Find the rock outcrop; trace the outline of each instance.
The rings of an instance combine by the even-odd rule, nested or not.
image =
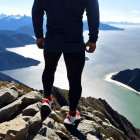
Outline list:
[[[1,104],[0,113],[0,140],[140,140],[140,130],[135,128],[127,119],[113,110],[105,100],[100,99],[96,99],[92,97],[85,98],[83,97],[80,99],[78,109],[81,115],[82,119],[80,123],[76,126],[68,126],[63,123],[63,121],[69,109],[68,104],[68,91],[53,87],[52,92],[55,104],[55,108],[47,118],[43,118],[40,109],[41,104],[42,100],[42,91],[38,91],[27,87],[22,86],[14,82],[0,82],[0,106]]]

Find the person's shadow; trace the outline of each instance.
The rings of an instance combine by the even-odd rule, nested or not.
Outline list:
[[[76,125],[72,125],[64,124],[67,129],[71,134],[73,136],[79,139],[80,140],[86,140],[86,135],[85,135],[78,130],[77,128],[80,122],[81,121],[78,121],[74,124]]]

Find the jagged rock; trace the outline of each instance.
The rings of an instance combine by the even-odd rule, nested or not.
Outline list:
[[[39,111],[38,104],[40,103],[36,103],[31,105],[30,105],[22,111],[22,115],[25,116],[33,116]]]
[[[50,128],[53,129],[54,129],[55,121],[52,119],[48,117],[43,121],[43,125],[45,125]]]
[[[106,137],[110,138],[111,137],[116,140],[128,140],[128,139],[124,134],[123,132],[113,127],[110,126],[108,127],[107,128],[102,130],[102,132]]]
[[[102,125],[103,121],[99,118],[95,116],[94,117],[94,118],[98,124]]]
[[[10,116],[13,116],[18,110],[22,102],[19,100],[16,101],[6,106],[1,109],[0,110],[0,122],[2,122],[6,121],[12,117]]]
[[[18,91],[18,95],[19,97],[25,94],[26,93],[22,90],[18,89],[13,85],[13,86],[9,88],[12,89],[16,91],[17,93]]]
[[[102,120],[91,113],[89,112],[85,112],[82,114],[87,120],[91,120],[97,123],[98,124],[102,124]]]
[[[34,138],[33,140],[50,140],[48,138],[43,136],[39,134],[37,134]]]
[[[59,136],[56,134],[54,130],[44,125],[42,125],[41,130],[40,128],[39,134],[47,137],[48,138],[50,139],[48,140],[61,140]]]
[[[19,115],[21,116],[16,116],[18,117],[16,118],[21,117],[24,121],[29,122],[32,117],[30,116],[25,116]]]
[[[87,108],[85,106],[81,105],[80,107],[81,111],[86,111]]]
[[[109,137],[109,138],[104,135],[103,138],[105,140],[116,140],[111,137]]]
[[[21,97],[17,100],[10,104],[6,106],[1,109],[0,110],[0,122],[6,121],[12,117],[12,116],[18,112],[19,112],[20,108],[21,108],[30,104],[35,103],[39,101],[40,95],[39,96],[38,92],[37,92],[33,91],[35,92],[31,92],[27,94],[25,94],[25,95]]]
[[[87,134],[87,136],[86,140],[99,140],[97,137],[90,134]]]
[[[69,109],[68,104],[68,91],[57,88],[54,88],[53,92],[53,96],[55,100],[57,106],[45,120],[41,120],[41,115],[39,110],[41,105],[42,98],[42,94],[38,91],[32,91],[25,88],[19,85],[14,87],[15,84],[6,82],[2,83],[0,82],[1,89],[6,88],[17,93],[18,94],[18,98],[7,105],[1,108],[0,110],[0,140],[4,140],[5,135],[7,140],[12,140],[18,133],[12,130],[6,126],[2,128],[1,125],[7,121],[9,122],[15,119],[20,119],[24,122],[28,124],[27,140],[58,140],[62,139],[67,140],[86,140],[90,139],[111,140],[139,140],[140,136],[140,130],[133,127],[133,126],[126,118],[119,114],[111,108],[105,100],[100,99],[96,99],[92,97],[84,98],[83,96],[80,100],[78,107],[78,109],[81,115],[82,119],[78,126],[78,128],[73,131],[63,124],[63,122]],[[1,128],[6,129],[7,128],[7,134],[1,133]],[[64,102],[60,102],[63,100],[64,98]],[[19,95],[19,91],[21,92]],[[57,102],[57,98],[59,98],[58,100]]]
[[[55,126],[54,127],[55,131],[58,130],[62,132],[68,136],[66,137],[71,139],[72,138],[70,133],[66,128],[64,125],[65,124],[55,122]],[[59,133],[58,135],[60,136]],[[62,135],[63,135],[63,134],[62,133]]]
[[[71,137],[70,137],[63,132],[59,130],[55,130],[56,134],[62,139],[69,140],[71,140]]]
[[[103,121],[105,120],[105,118],[103,114],[100,112],[95,110],[91,113],[93,114],[99,118]]]
[[[6,87],[4,87],[0,89],[0,107],[4,105],[12,102],[18,98],[18,93],[14,90],[10,89]]]
[[[63,123],[63,119],[64,120],[60,115],[58,115],[53,111],[52,111],[49,117],[53,119],[55,121],[59,123]]]
[[[105,129],[109,127],[114,127],[112,125],[105,122],[102,122],[102,127]]]
[[[64,125],[64,124],[59,123],[55,122],[55,127],[53,127],[57,130],[64,131],[62,132],[67,133],[67,131]]]
[[[39,111],[36,115],[29,120],[29,128],[28,139],[32,139],[37,133],[41,127],[42,126],[42,122],[40,114],[40,113]]]
[[[61,108],[61,112],[64,113],[65,112],[69,112],[69,106],[62,106]]]
[[[87,107],[85,111],[92,113],[95,109],[91,107]]]
[[[16,118],[8,122],[1,123],[0,126],[0,133],[1,137],[2,135],[4,136],[4,140],[20,140],[18,139],[22,140],[26,140],[26,136],[28,131],[28,123],[26,122],[21,118]]]
[[[101,128],[98,124],[93,121],[89,120],[82,120],[80,124],[79,124],[77,129],[84,134],[87,135],[88,133],[92,135],[96,135],[100,134],[100,128]]]
[[[3,138],[4,137],[0,136],[0,140],[3,140]]]
[[[25,94],[26,95],[22,96],[22,100],[23,104],[32,104],[37,102],[41,100],[42,97],[41,96],[39,93],[40,92],[34,91],[29,92],[31,93]]]

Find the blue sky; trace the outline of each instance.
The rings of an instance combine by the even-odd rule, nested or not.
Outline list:
[[[101,21],[124,21],[135,22],[139,22],[140,24],[140,0],[99,0],[100,10],[100,17]],[[31,10],[32,4],[34,0],[0,0],[0,13],[4,13],[9,15],[14,14],[18,14],[22,15],[26,14],[27,15],[31,15]],[[84,19],[86,19],[86,17],[84,14]]]

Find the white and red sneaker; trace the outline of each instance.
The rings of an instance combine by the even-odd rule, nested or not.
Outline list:
[[[51,95],[50,99],[52,100],[46,99],[48,98],[43,98],[41,109],[42,110],[47,111],[49,113],[53,110],[52,103],[53,105],[53,100]]]
[[[79,113],[76,109],[76,114],[77,115],[73,116],[68,113],[65,120],[64,121],[65,124],[74,125],[75,125],[76,122],[81,120],[81,118]]]

